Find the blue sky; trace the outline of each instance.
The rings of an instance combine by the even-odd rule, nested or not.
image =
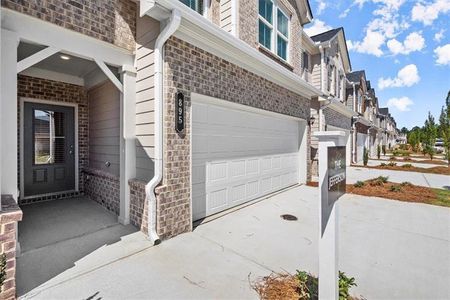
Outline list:
[[[438,120],[441,108],[450,89],[450,0],[339,0],[335,1],[315,0],[309,0],[315,17],[312,24],[306,26],[306,30],[310,35],[340,26],[344,27],[348,45],[353,70],[364,69],[369,80],[375,88],[381,107],[388,107],[395,118],[399,128],[405,126],[409,128],[417,125],[422,127],[429,110]]]

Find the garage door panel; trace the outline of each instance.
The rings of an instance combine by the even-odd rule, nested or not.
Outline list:
[[[193,101],[193,136],[192,141],[193,189],[202,189],[193,193],[193,202],[205,202],[205,205],[193,204],[193,212],[194,220],[216,213],[231,207],[257,198],[266,194],[297,183],[299,178],[298,169],[298,158],[300,123],[296,120],[254,113],[207,104],[198,104]],[[196,113],[202,115],[199,121]]]

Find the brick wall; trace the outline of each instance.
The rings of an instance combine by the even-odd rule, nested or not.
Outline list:
[[[323,111],[325,120],[325,124],[337,127],[348,130],[351,130],[351,117],[348,117],[341,114],[330,108],[325,108]]]
[[[8,8],[52,23],[57,25],[98,39],[132,51],[135,49],[136,16],[137,10],[137,6],[136,2],[128,0],[98,0],[94,1],[78,0],[30,0],[26,1],[8,0],[1,0],[2,7]]]
[[[289,54],[290,56],[288,68],[298,75],[301,75],[301,61],[302,39],[302,26],[300,22],[299,13],[295,0],[279,0],[280,6],[284,8],[291,15],[289,37]],[[244,1],[238,1],[239,5],[238,30],[239,38],[254,48],[259,48],[258,29],[258,9],[259,5],[257,0],[246,0]],[[286,66],[286,64],[281,62],[274,53],[268,56],[281,64],[281,65]],[[267,54],[266,50],[261,53]]]
[[[137,179],[133,179],[129,181],[130,191],[130,222],[144,233],[147,234],[148,232],[148,209],[145,190],[146,182]]]
[[[104,171],[89,168],[85,168],[83,172],[84,174],[84,188],[85,194],[89,196],[90,198],[117,215],[119,215],[120,211],[120,181],[119,177]]]
[[[0,212],[0,255],[6,255],[6,278],[0,291],[0,299],[5,300],[16,299],[16,284],[15,280],[16,266],[16,234],[17,222],[22,219],[22,212],[15,202],[11,197],[2,196],[1,203],[2,201],[2,209]]]
[[[78,150],[79,156],[79,188],[82,192],[84,186],[82,173],[84,168],[88,166],[88,107],[87,96],[84,87],[76,85],[55,81],[20,75],[18,77],[18,123],[20,123],[20,97],[59,102],[62,103],[74,103],[78,104],[78,140],[79,146]],[[18,135],[18,141],[20,141],[20,129]],[[18,156],[20,147],[18,143]],[[18,157],[18,164],[20,164],[19,156]],[[18,124],[18,128],[20,128],[20,124]],[[20,175],[19,177],[19,185],[20,183]],[[18,169],[20,170],[20,165]]]
[[[165,89],[164,150],[163,183],[156,189],[158,213],[157,224],[158,234],[164,239],[191,230],[190,201],[190,134],[190,121],[191,92],[202,94],[241,104],[301,118],[307,120],[310,114],[309,101],[305,98],[252,73],[179,39],[172,37],[165,46]],[[179,90],[185,94],[186,112],[186,132],[184,136],[180,136],[175,132],[174,125],[175,95]]]

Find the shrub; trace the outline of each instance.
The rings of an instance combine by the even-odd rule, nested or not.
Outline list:
[[[365,186],[365,182],[361,181],[357,181],[354,185],[354,187],[359,188],[364,187]]]
[[[382,151],[384,156],[386,156],[386,145],[382,145]]]
[[[400,154],[399,150],[394,150],[392,153],[393,156],[399,156]]]
[[[377,147],[377,158],[380,159],[381,155],[381,147],[379,144]]]
[[[389,177],[380,176],[376,178],[370,180],[369,183],[372,186],[383,186],[386,182],[387,184],[388,178]]]
[[[364,147],[363,154],[363,162],[364,166],[367,166],[369,158],[369,154],[367,149],[368,148]]]
[[[389,161],[388,166],[393,167],[394,167],[398,164],[394,162],[390,162]]]
[[[318,278],[304,271],[297,271],[296,276],[300,284],[299,289],[299,299],[318,299]],[[350,289],[357,285],[354,277],[349,277],[343,272],[339,271],[339,300],[346,300],[351,299],[350,293]]]
[[[390,187],[390,191],[395,192],[401,192],[402,190],[400,185],[393,185]]]
[[[351,287],[356,286],[355,278],[351,277],[347,277],[347,275],[343,272],[339,271],[339,300],[345,300],[350,299],[350,295],[349,291]]]
[[[408,152],[403,152],[400,154],[404,157],[409,157],[410,155],[410,153]]]
[[[304,271],[298,271],[297,269],[297,272],[296,276],[300,284],[299,289],[299,299],[318,299],[318,278],[315,277],[311,275],[311,274]]]
[[[385,163],[381,163],[380,166],[383,167],[387,166],[387,164]]]
[[[409,182],[405,181],[406,182],[402,182],[400,185],[400,186],[404,187],[408,187],[413,185]]]
[[[403,168],[412,168],[413,166],[413,165],[409,163],[407,164],[402,165]]]

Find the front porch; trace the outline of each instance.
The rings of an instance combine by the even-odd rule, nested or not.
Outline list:
[[[25,205],[21,207],[24,215],[23,221],[19,223],[19,232],[20,254],[17,260],[17,295],[22,296],[37,288],[46,286],[53,280],[61,280],[66,276],[74,276],[120,259],[143,250],[151,246],[145,235],[132,225],[123,225],[118,222],[117,216],[86,196],[49,201]]]

